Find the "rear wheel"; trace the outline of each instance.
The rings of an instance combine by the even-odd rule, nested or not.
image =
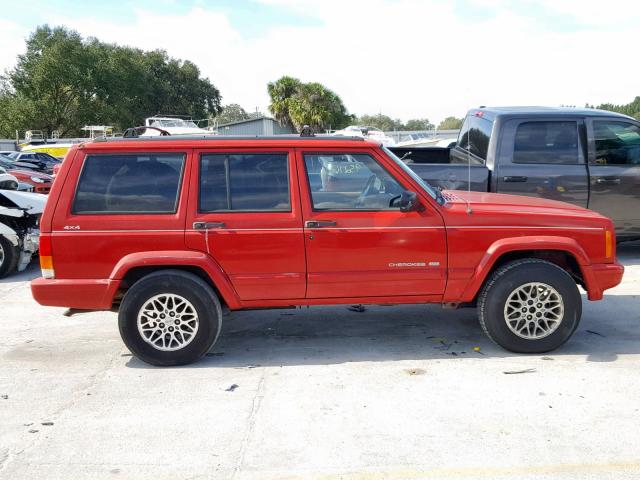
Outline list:
[[[507,350],[520,353],[541,353],[555,349],[567,341],[578,326],[581,315],[581,298],[575,282],[567,272],[556,265],[546,261],[537,259],[524,259],[511,262],[501,267],[493,273],[486,283],[479,297],[478,304],[479,317],[481,325],[490,339]]]
[[[0,279],[12,273],[16,268],[20,256],[20,252],[19,248],[13,245],[8,239],[3,236],[0,236]]]
[[[119,328],[123,341],[135,356],[152,365],[163,366],[184,365],[199,360],[213,345],[220,334],[222,313],[220,302],[211,287],[200,278],[192,274],[177,270],[165,270],[153,273],[136,282],[126,293],[119,310]]]

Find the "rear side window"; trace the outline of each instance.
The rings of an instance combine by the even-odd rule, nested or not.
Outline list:
[[[469,152],[482,160],[486,160],[487,156],[489,143],[493,126],[493,122],[485,118],[474,115],[468,115],[465,120],[460,132],[457,146]]]
[[[640,165],[640,128],[634,124],[618,121],[593,121],[595,144],[595,164],[600,165]]]
[[[288,156],[284,153],[262,154],[202,154],[200,161],[200,179],[199,212],[250,211],[291,211],[288,170]]]
[[[176,213],[179,188],[181,181],[185,158],[184,154],[162,154],[87,155],[76,191],[72,212],[76,214],[93,214]]]
[[[573,121],[539,121],[521,123],[517,128],[515,137],[513,163],[563,164],[579,164],[579,150],[577,122]]]

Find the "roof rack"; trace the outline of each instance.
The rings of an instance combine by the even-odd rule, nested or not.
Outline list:
[[[283,135],[256,135],[252,136],[242,135],[220,135],[216,136],[208,135],[187,134],[183,135],[161,135],[159,136],[150,136],[148,137],[142,136],[98,138],[93,141],[100,142],[129,141],[159,141],[192,140],[205,140],[211,142],[220,142],[238,140],[267,140],[278,141],[283,140],[312,141],[316,140],[335,141],[346,141],[363,142],[367,140],[363,137],[353,136],[325,135],[303,136],[287,134]]]

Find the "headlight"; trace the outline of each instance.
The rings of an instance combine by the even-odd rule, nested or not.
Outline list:
[[[45,183],[45,180],[42,179],[37,177],[30,177],[31,180],[36,183]]]

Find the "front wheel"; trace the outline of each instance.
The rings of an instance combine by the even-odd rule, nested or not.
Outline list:
[[[511,262],[501,267],[493,273],[487,281],[479,297],[478,303],[479,319],[483,329],[490,339],[507,350],[520,353],[541,353],[550,351],[564,344],[577,328],[581,317],[581,298],[575,282],[567,272],[553,263],[537,259],[524,259]]]
[[[119,312],[119,330],[124,343],[135,356],[147,363],[158,366],[185,365],[198,360],[212,347],[220,334],[222,314],[220,302],[211,287],[200,278],[192,274],[177,270],[165,270],[152,273],[135,283],[124,296]]]

